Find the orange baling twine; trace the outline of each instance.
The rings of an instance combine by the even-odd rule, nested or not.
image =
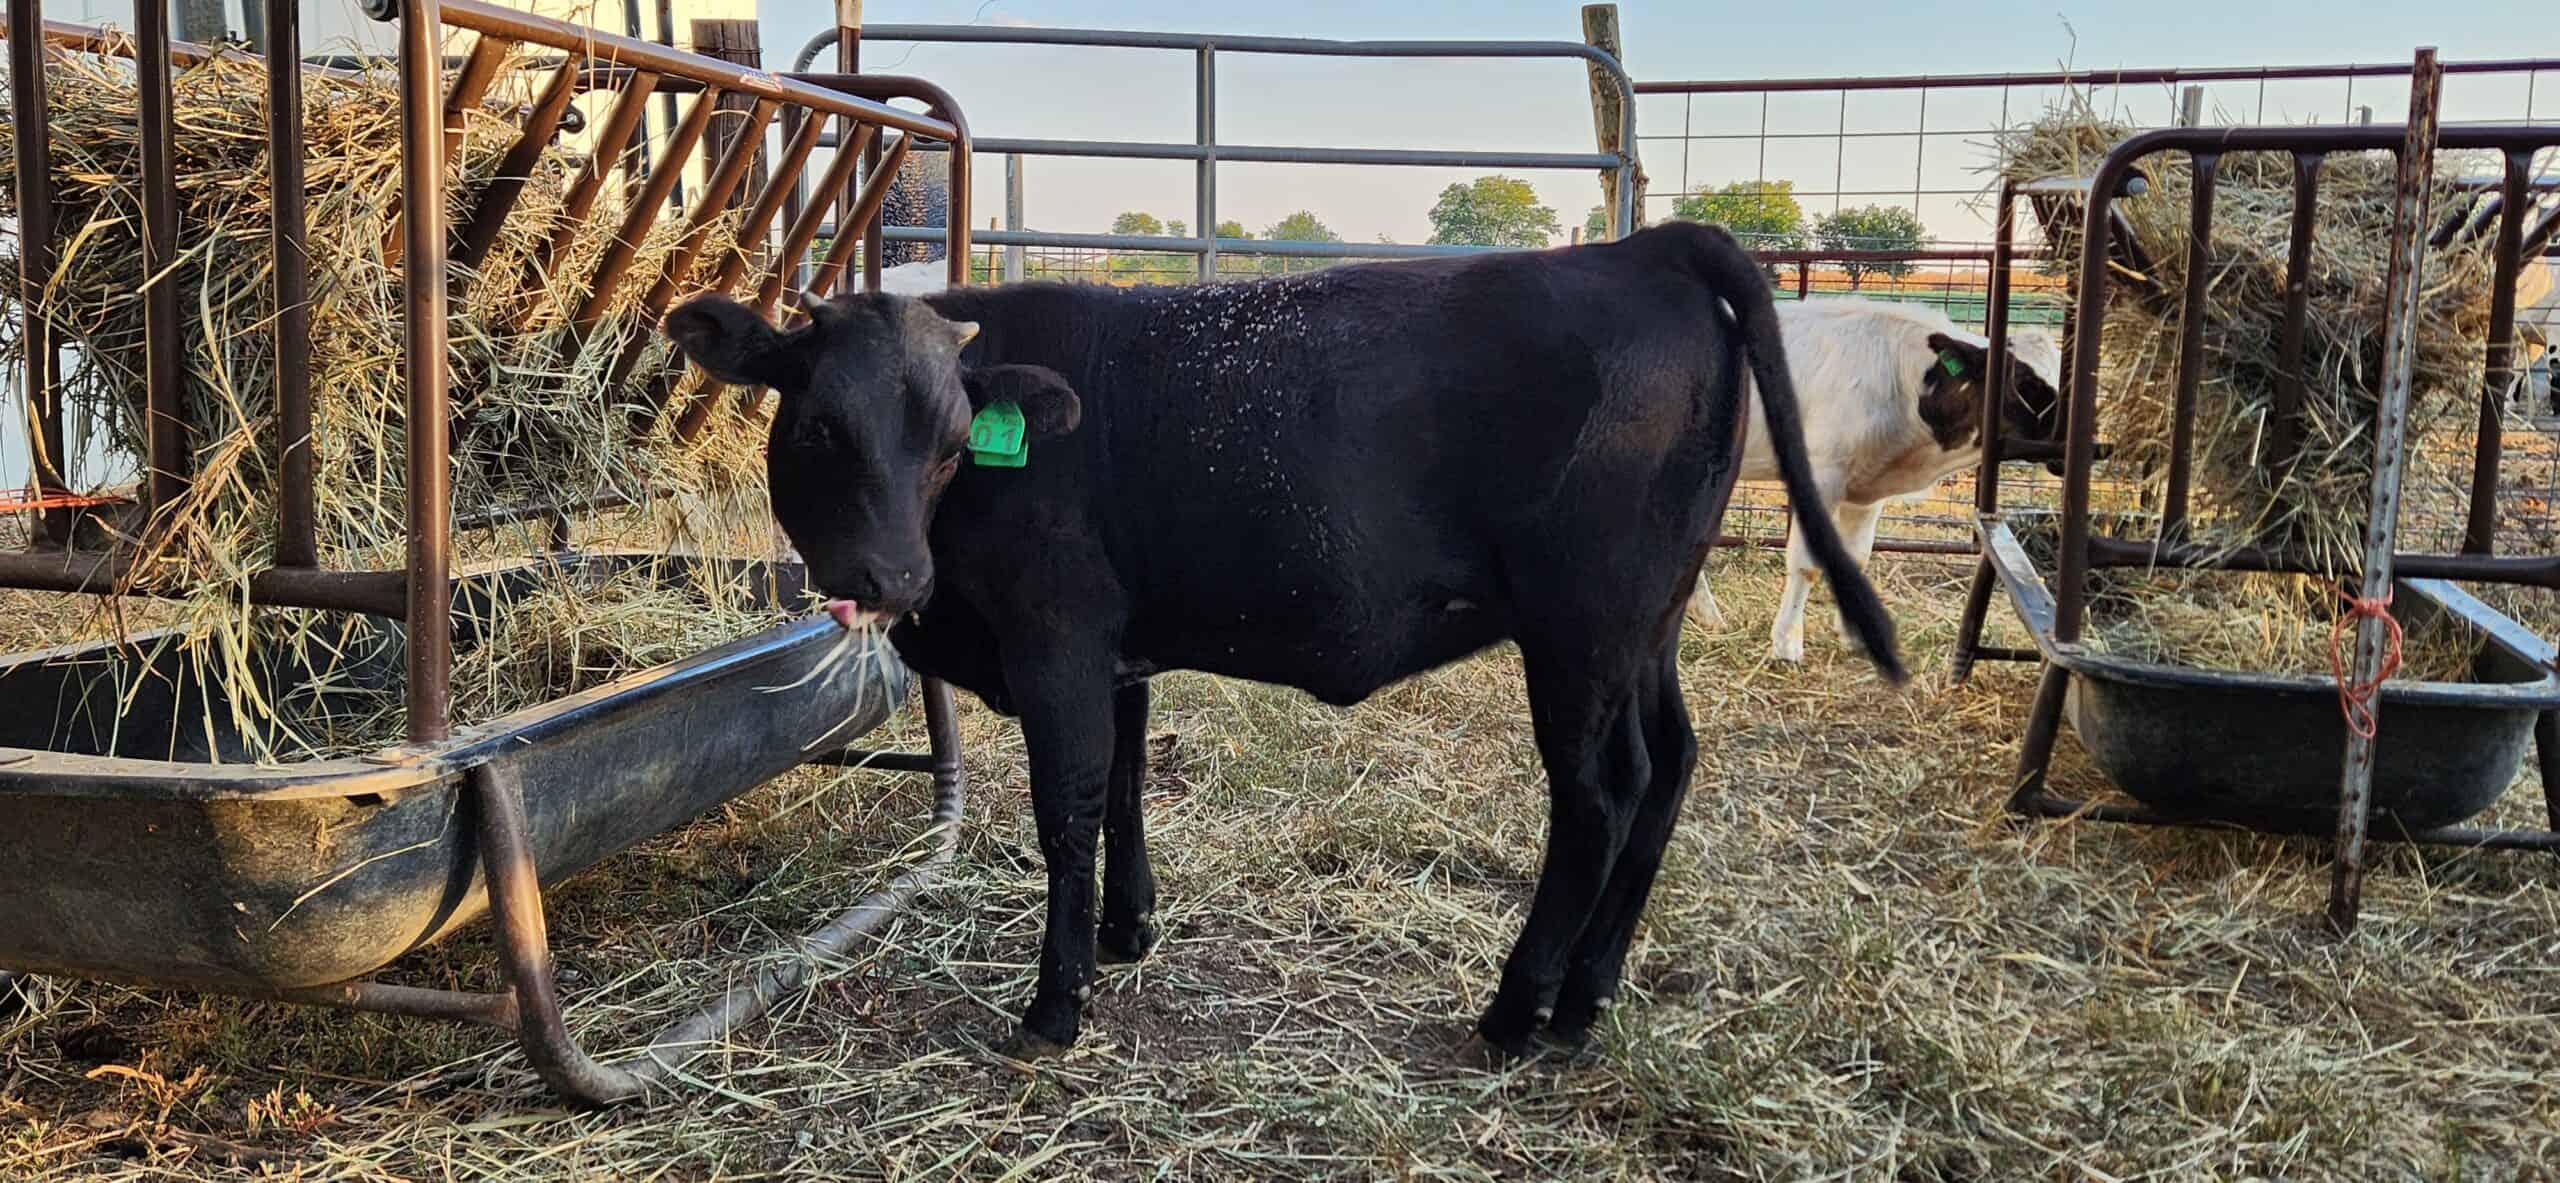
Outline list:
[[[121,497],[61,493],[28,498],[0,500],[0,513],[12,513],[64,508],[80,508],[123,503],[129,499]]]
[[[2333,628],[2331,648],[2333,675],[2337,684],[2342,713],[2349,729],[2360,738],[2371,739],[2377,731],[2372,702],[2382,685],[2399,669],[2402,659],[2403,630],[2398,620],[2388,612],[2393,596],[2389,587],[2379,597],[2365,598],[2341,589],[2348,606]],[[2353,681],[2348,672],[2344,649],[2357,630],[2355,622],[2364,617],[2378,618],[2386,628],[2386,643],[2381,662],[2370,681]]]

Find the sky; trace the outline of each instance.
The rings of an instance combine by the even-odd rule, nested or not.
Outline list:
[[[2519,0],[2242,0],[1884,3],[1831,0],[1749,5],[1621,0],[1626,65],[1638,80],[2407,61],[2416,45],[2436,45],[2447,60],[2509,58],[2552,51],[2552,8]],[[1279,58],[1221,55],[1218,111],[1221,139],[1229,143],[1588,151],[1593,145],[1587,82],[1579,64],[1482,61],[1438,63]],[[878,43],[865,51],[864,69],[925,74],[953,91],[981,136],[1188,141],[1193,136],[1192,63],[1180,52]],[[1565,0],[1408,0],[1404,4],[1312,0],[1289,4],[1148,0],[869,0],[867,22],[1124,28],[1316,37],[1579,40],[1579,5]],[[1744,141],[1644,142],[1652,193],[1667,194],[1767,173],[1795,180],[1799,190],[1978,189],[1979,136],[1862,138],[1848,154],[1829,142],[1777,141],[1766,156]],[[1347,239],[1419,241],[1430,233],[1426,212],[1439,189],[1478,170],[1228,165],[1219,172],[1220,212],[1256,231],[1299,207],[1311,209]],[[1188,162],[1084,162],[1045,158],[1026,162],[1027,223],[1038,229],[1099,230],[1124,208],[1190,220],[1194,184]],[[2338,120],[2367,103],[2385,123],[2405,116],[2407,87],[2364,79],[2351,100],[2339,83],[2269,88],[2267,118]],[[2560,70],[2534,79],[2457,79],[2447,84],[2451,115],[2478,117],[2560,116]],[[1639,103],[1639,135],[1757,131],[1758,100],[1658,98]],[[775,65],[833,19],[824,0],[762,0],[765,40]],[[1845,119],[1837,93],[1773,99],[1772,131],[1833,131]],[[1957,132],[1995,122],[1997,92],[1938,94],[1927,126]],[[1530,179],[1569,225],[1600,199],[1592,175],[1546,172]],[[1908,96],[1861,96],[1844,115],[1852,130],[1910,130],[1918,117]],[[1969,197],[1923,197],[1922,213],[1942,239],[1978,237]],[[2175,97],[2156,88],[2101,97],[2146,122],[2162,122]],[[2255,116],[2256,88],[2216,87],[2207,100],[2228,119]],[[1000,209],[1000,166],[981,163],[977,223]],[[2050,96],[2011,95],[2020,111]]]
[[[2012,72],[2176,66],[2406,62],[2416,45],[2436,45],[2448,61],[2522,57],[2558,47],[2551,5],[2520,0],[2145,0],[1940,0],[1934,3],[1804,0],[1744,5],[1685,0],[1620,0],[1626,66],[1638,80]],[[1637,122],[1657,217],[1683,192],[1761,178],[1794,182],[1809,217],[1868,202],[1912,204],[1941,243],[1987,238],[1980,200],[1987,128],[2043,109],[2059,92],[1936,91],[1921,112],[1915,92],[1801,95],[1643,98]],[[1225,144],[1589,151],[1594,145],[1586,76],[1579,62],[1317,59],[1228,54],[1219,57],[1218,129]],[[980,136],[1189,142],[1194,137],[1194,64],[1185,52],[876,42],[865,54],[865,70],[924,74],[956,94]],[[1581,39],[1577,0],[1260,0],[866,0],[868,22],[1114,28],[1354,39]],[[1430,233],[1427,211],[1440,191],[1483,170],[1232,164],[1219,169],[1220,215],[1258,233],[1295,210],[1309,209],[1347,240],[1423,241]],[[1025,163],[1026,224],[1039,230],[1100,231],[1125,209],[1196,222],[1191,163],[1034,158]],[[2406,84],[2372,80],[2210,87],[2207,98],[2214,122],[2339,121],[2368,104],[2385,123],[2405,116]],[[2447,84],[2449,118],[2560,118],[2560,70],[2538,76],[2456,77]],[[832,0],[749,0],[761,16],[769,68],[785,68],[810,35],[833,24]],[[348,0],[303,0],[307,43],[317,51],[352,35],[383,36]],[[1587,171],[1525,174],[1568,227],[1600,200],[1598,179]],[[2176,102],[2168,87],[2098,90],[2097,103],[2139,124],[2165,123]],[[47,0],[47,16],[128,23],[132,0]],[[986,159],[977,169],[975,224],[1002,210],[1002,162]],[[539,0],[546,10],[589,3],[616,29],[628,0]],[[690,9],[740,12],[740,0],[674,0],[681,28]]]

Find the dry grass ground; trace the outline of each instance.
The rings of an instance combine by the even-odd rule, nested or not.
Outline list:
[[[2341,944],[2313,924],[2328,868],[2313,844],[2087,825],[2010,826],[1997,810],[2032,674],[1993,666],[1962,691],[1938,686],[1965,569],[1945,560],[1884,558],[1879,567],[1919,675],[1912,690],[1890,693],[1821,629],[1804,670],[1764,660],[1774,558],[1726,551],[1718,583],[1732,631],[1685,641],[1691,703],[1706,747],[1699,781],[1630,966],[1630,988],[1592,1056],[1483,1072],[1450,1054],[1492,984],[1537,864],[1543,812],[1514,657],[1492,653],[1339,713],[1283,691],[1185,676],[1161,679],[1150,814],[1169,936],[1151,962],[1107,976],[1076,1054],[1027,1072],[987,1053],[1028,991],[1042,889],[1014,730],[971,706],[974,817],[954,871],[876,947],[695,1068],[685,1093],[604,1114],[562,1110],[490,1032],[48,980],[25,1017],[0,1021],[0,1180],[292,1176],[311,1178],[1897,1179],[2510,1178],[2548,1175],[2560,1160],[2560,890],[2550,863],[2519,855],[2387,854],[2369,888],[2363,931]],[[925,795],[913,780],[807,772],[587,874],[552,897],[574,1026],[591,1049],[628,1049],[754,950],[842,905],[894,860]],[[475,935],[408,958],[385,976],[421,984],[492,983],[485,939]],[[2066,739],[2060,785],[2095,787]],[[2540,804],[2520,792],[2501,808],[2529,819]]]

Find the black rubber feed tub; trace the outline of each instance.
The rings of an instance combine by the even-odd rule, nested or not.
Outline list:
[[[2346,735],[2336,685],[2328,676],[2243,674],[2111,657],[2054,640],[2052,598],[2040,572],[2008,522],[1988,523],[1982,533],[2001,579],[2046,660],[2070,671],[2064,716],[2095,764],[2124,792],[2164,815],[2278,831],[2322,832],[2334,826]],[[2445,616],[2484,639],[2470,682],[2388,682],[2382,690],[2372,798],[2376,822],[2415,832],[2455,825],[2484,813],[2513,784],[2532,745],[2537,717],[2560,704],[2553,647],[2495,609],[2444,581],[2412,579],[2398,583],[2394,603],[2405,624]]]
[[[98,645],[0,657],[0,970],[257,992],[355,980],[478,916],[487,907],[466,770],[497,763],[520,775],[535,865],[546,884],[689,820],[812,757],[845,747],[886,719],[906,695],[908,672],[884,648],[837,654],[843,631],[816,615],[465,730],[439,744],[283,765],[243,764],[237,736],[203,726],[208,697],[224,694],[138,636],[131,645]],[[803,578],[796,566],[629,555],[567,555],[478,569],[457,579],[456,621],[487,618],[474,606],[530,582],[541,565],[566,565],[585,575],[643,570],[674,581],[678,564],[702,563],[780,604],[797,603]],[[308,654],[268,653],[257,676],[271,700],[327,711],[326,697],[292,692],[308,678]],[[371,621],[357,680],[378,679],[396,693],[403,661],[398,625]]]

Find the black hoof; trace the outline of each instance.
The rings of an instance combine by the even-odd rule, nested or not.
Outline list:
[[[1161,940],[1159,929],[1152,923],[1143,921],[1127,928],[1103,927],[1097,934],[1096,960],[1101,964],[1113,965],[1136,963],[1148,956]]]
[[[1461,1067],[1484,1072],[1499,1072],[1507,1069],[1526,1055],[1528,1050],[1525,1040],[1520,1051],[1506,1050],[1478,1032],[1470,1031],[1459,1042],[1454,1051],[1453,1059]]]
[[[1500,1014],[1498,1003],[1496,1010],[1488,1011],[1475,1027],[1475,1038],[1509,1059],[1523,1059],[1532,1052],[1534,1033],[1547,1016],[1543,1012],[1517,1019]]]
[[[1072,1049],[1069,1045],[1040,1035],[1022,1027],[1017,1027],[1012,1034],[997,1046],[997,1054],[1009,1060],[1027,1064],[1063,1056]]]
[[[1544,1031],[1551,1043],[1578,1052],[1588,1045],[1592,1029],[1614,1004],[1614,998],[1604,996],[1588,1003],[1568,1002],[1561,1004]]]

